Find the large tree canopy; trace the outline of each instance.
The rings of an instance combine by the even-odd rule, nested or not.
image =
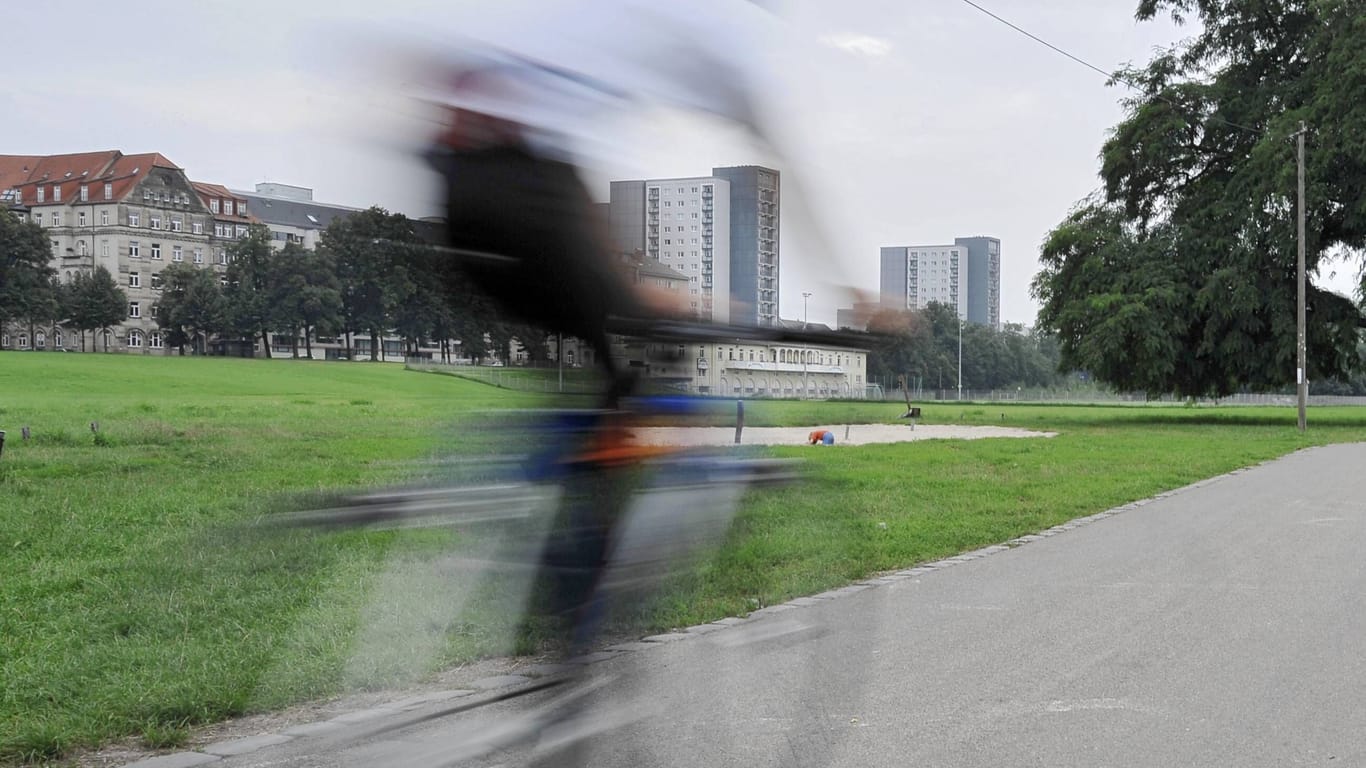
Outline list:
[[[1198,35],[1156,55],[1146,67],[1123,70],[1115,78],[1136,88],[1124,102],[1126,117],[1112,132],[1101,153],[1103,195],[1083,202],[1046,240],[1032,290],[1042,304],[1039,323],[1060,336],[1064,366],[1085,369],[1118,387],[1192,396],[1228,394],[1244,387],[1278,387],[1295,381],[1296,167],[1293,137],[1303,120],[1308,125],[1307,264],[1312,273],[1327,255],[1346,253],[1360,260],[1366,241],[1366,17],[1359,0],[1140,0],[1140,21],[1164,14],[1200,24]],[[1352,300],[1309,286],[1309,378],[1344,377],[1359,365],[1358,332],[1364,318]]]

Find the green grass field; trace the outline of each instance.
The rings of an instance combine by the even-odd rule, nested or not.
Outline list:
[[[0,429],[8,430],[0,478],[0,762],[43,761],[129,734],[163,747],[181,742],[192,725],[362,687],[393,686],[473,655],[508,652],[513,617],[476,598],[459,618],[440,624],[416,650],[375,632],[422,606],[440,605],[452,575],[430,567],[463,537],[456,531],[249,535],[240,532],[294,494],[401,481],[413,471],[409,463],[471,441],[457,439],[461,415],[487,408],[524,408],[541,400],[456,378],[376,364],[0,353]],[[723,549],[631,614],[616,617],[616,631],[644,633],[732,615],[884,571],[990,544],[1310,445],[1366,439],[1366,410],[1312,409],[1308,435],[1297,433],[1292,409],[934,404],[923,407],[926,423],[1006,424],[1058,431],[1054,440],[942,441],[839,449],[774,448],[767,454],[805,459],[805,480],[797,486],[750,495]],[[898,404],[772,402],[747,403],[746,424],[784,426],[894,421],[904,408]],[[715,423],[728,423],[734,406],[719,402]],[[33,440],[20,441],[20,427],[31,426]]]

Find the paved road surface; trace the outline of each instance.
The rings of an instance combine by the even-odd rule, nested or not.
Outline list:
[[[1309,450],[1018,548],[901,580],[593,665],[606,723],[618,726],[592,742],[592,766],[1214,766],[1366,765],[1366,444]],[[318,753],[329,738],[312,737],[218,762],[221,766],[411,765],[419,756],[451,755],[473,735],[488,735],[538,698],[529,697]],[[472,763],[517,765],[521,755],[503,752]]]

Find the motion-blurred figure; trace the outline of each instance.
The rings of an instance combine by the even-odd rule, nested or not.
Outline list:
[[[675,6],[635,0],[584,0],[540,4],[533,18],[493,40],[465,43],[434,68],[442,77],[429,88],[429,98],[442,105],[446,123],[429,157],[445,181],[449,245],[458,252],[447,278],[472,282],[506,313],[554,332],[580,338],[591,345],[610,380],[609,403],[629,388],[607,340],[612,318],[641,320],[667,312],[669,308],[630,285],[612,263],[611,247],[576,167],[604,149],[604,126],[622,114],[662,105],[726,117],[763,139],[751,94],[757,60],[762,60],[770,14],[746,0],[703,0]]]

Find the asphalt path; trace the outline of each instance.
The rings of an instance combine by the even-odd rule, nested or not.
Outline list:
[[[861,591],[772,612],[740,624],[620,654],[589,667],[596,684],[582,721],[549,733],[546,764],[567,764],[552,742],[558,733],[577,745],[589,766],[1213,766],[1366,765],[1366,444],[1314,449],[1191,488],[1053,536],[947,567],[906,573]],[[557,692],[545,691],[372,735],[369,729],[402,723],[397,716],[216,761],[222,766],[522,765],[527,749],[480,751]]]

